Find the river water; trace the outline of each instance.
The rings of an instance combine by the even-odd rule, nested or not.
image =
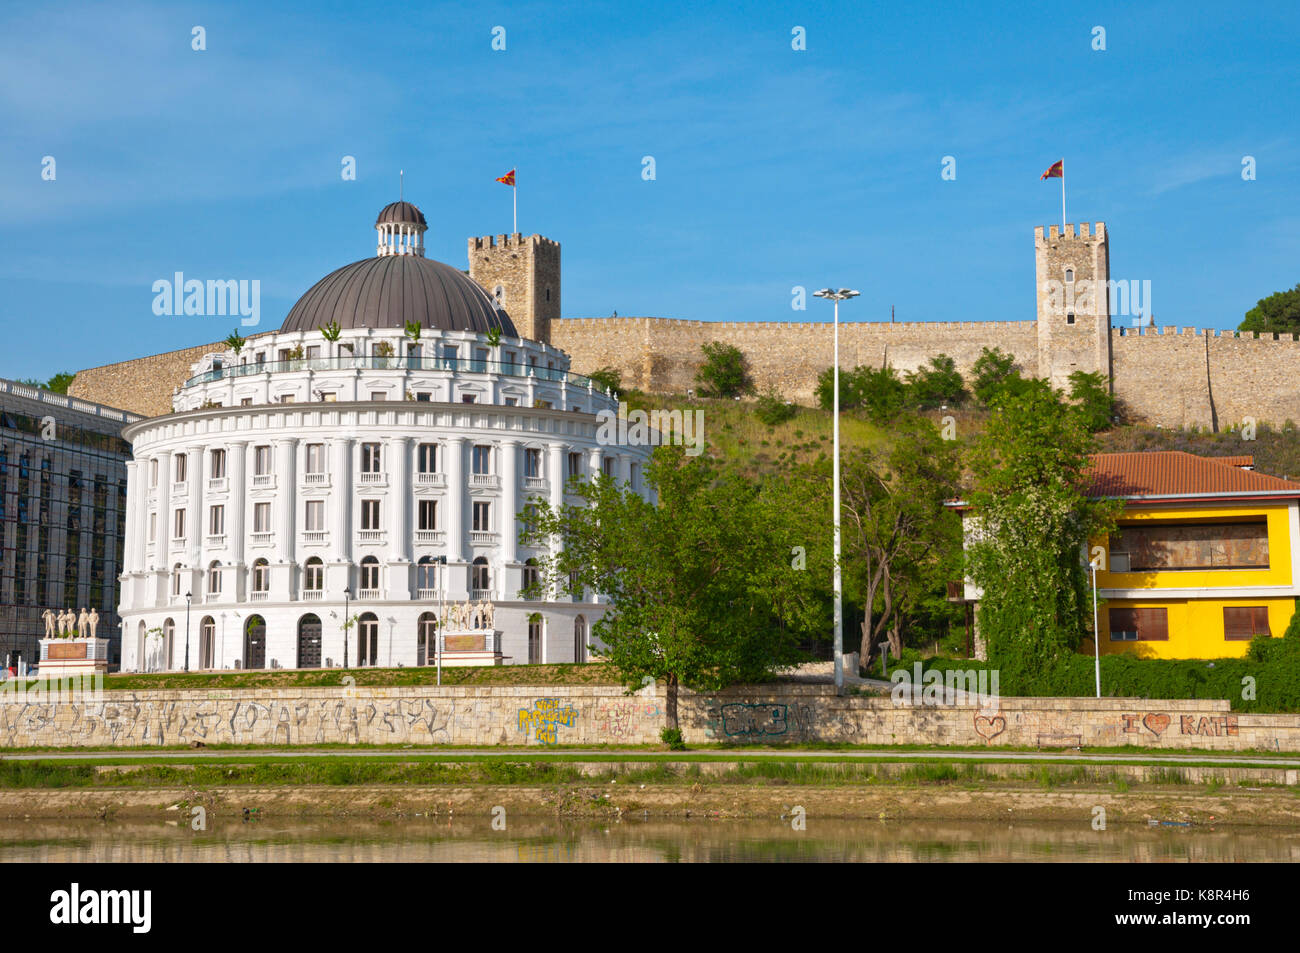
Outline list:
[[[806,820],[806,830],[794,831],[790,821],[625,819],[609,822],[531,818],[508,819],[505,830],[493,830],[490,818],[409,817],[388,821],[329,818],[272,818],[210,821],[207,831],[195,831],[181,821],[0,821],[0,862],[847,862],[1076,861],[1197,862],[1300,862],[1300,830],[1264,828],[1153,828],[1125,825],[1094,832],[1089,823],[1002,824],[949,821]]]

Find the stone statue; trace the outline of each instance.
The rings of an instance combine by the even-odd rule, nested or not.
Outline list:
[[[95,638],[100,617],[96,609],[92,607],[88,615],[89,629],[89,634],[91,638]]]
[[[449,622],[451,630],[459,630],[463,627],[461,609],[460,605],[453,603],[449,608]]]
[[[494,630],[494,608],[493,603],[489,602],[485,604],[485,629]]]
[[[59,616],[59,638],[65,637],[71,633],[73,622],[75,618],[70,609],[64,609]]]
[[[78,637],[83,638],[87,637],[89,629],[89,620],[86,608],[82,607],[76,623],[77,627],[77,633]]]
[[[42,614],[45,627],[45,637],[48,639],[54,638],[56,630],[55,619],[55,615],[48,607]]]

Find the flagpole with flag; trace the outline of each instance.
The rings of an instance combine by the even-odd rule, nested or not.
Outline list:
[[[517,200],[516,169],[513,169],[505,175],[495,180],[512,188],[512,197],[513,205],[512,234],[517,233]]]
[[[1040,176],[1040,181],[1053,177],[1057,177],[1061,179],[1062,185],[1062,231],[1064,232],[1066,221],[1065,183],[1064,160],[1060,159]]]

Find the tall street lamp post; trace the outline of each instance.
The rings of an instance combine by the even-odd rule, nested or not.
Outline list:
[[[187,673],[189,669],[190,628],[190,612],[192,593],[188,590],[185,595],[187,602],[186,627],[186,636],[185,659],[184,669]]]
[[[859,291],[843,288],[837,289],[825,288],[814,292],[814,296],[834,301],[833,402],[833,578],[834,600],[834,681],[837,695],[843,694],[844,688],[842,600],[841,561],[840,483],[839,383],[838,350],[838,308],[840,301],[850,299],[859,295]]]
[[[344,593],[345,597],[345,611],[343,624],[344,630],[344,650],[343,667],[348,668],[348,658],[349,616],[349,602],[351,594],[350,587],[345,587]]]

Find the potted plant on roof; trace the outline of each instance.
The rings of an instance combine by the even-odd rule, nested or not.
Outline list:
[[[408,356],[418,361],[422,355],[422,349],[420,342],[422,327],[418,321],[410,321],[405,323],[405,334],[411,343],[408,347]]]
[[[298,370],[302,368],[304,353],[303,345],[299,344],[290,350],[287,355],[288,358],[289,370]]]
[[[319,329],[324,339],[328,342],[338,344],[338,349],[346,348],[350,354],[353,350],[352,344],[345,342],[339,342],[341,331],[341,327],[337,321],[332,320],[327,324],[320,326]],[[336,352],[336,356],[341,357],[341,354]]]
[[[373,354],[375,358],[375,366],[381,368],[386,368],[391,366],[390,358],[394,355],[393,345],[387,341],[379,341],[374,345]]]

